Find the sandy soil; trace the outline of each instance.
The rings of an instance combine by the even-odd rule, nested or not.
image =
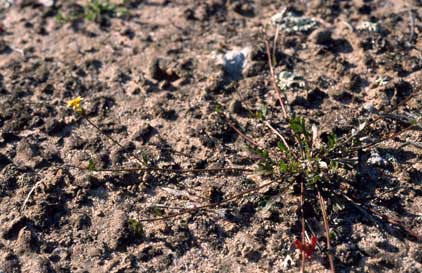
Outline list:
[[[310,19],[316,24],[307,31],[281,32],[276,50],[276,72],[287,70],[297,75],[305,85],[286,89],[288,111],[305,117],[323,131],[344,132],[353,123],[395,104],[409,94],[415,94],[404,111],[421,114],[422,102],[422,5],[420,1],[300,1],[238,0],[184,0],[128,1],[129,16],[125,18],[105,17],[99,22],[81,20],[71,23],[60,23],[57,19],[58,12],[69,13],[80,8],[87,1],[58,1],[50,7],[28,2],[2,10],[0,44],[0,272],[299,272],[300,258],[293,242],[301,235],[298,217],[299,195],[288,181],[278,183],[216,209],[202,211],[163,221],[143,222],[143,235],[138,237],[131,228],[131,219],[138,220],[168,213],[168,209],[151,209],[152,205],[160,204],[166,208],[195,206],[220,200],[244,190],[265,184],[275,177],[244,173],[189,174],[147,173],[104,173],[82,170],[91,158],[101,168],[139,166],[129,155],[145,155],[151,166],[163,168],[216,168],[229,167],[252,168],[257,164],[244,141],[228,124],[223,114],[216,112],[216,107],[226,111],[238,128],[261,145],[276,145],[277,137],[245,109],[259,111],[264,103],[268,108],[267,118],[277,128],[283,128],[282,114],[271,85],[262,31],[273,37],[276,31],[271,22],[272,16],[284,9]],[[407,141],[422,142],[422,133],[416,130],[407,132],[359,156],[359,162],[367,162],[372,156],[379,156],[384,164],[360,164],[350,178],[353,192],[359,202],[403,223],[415,232],[422,234],[422,151],[414,145],[401,145]],[[382,219],[378,225],[349,203],[337,209],[329,203],[336,270],[340,272],[422,272],[422,252],[420,242]],[[305,265],[308,272],[326,272],[329,268],[320,219],[311,213],[306,218],[319,237],[319,247]],[[87,115],[107,133],[119,141],[123,147],[116,146],[66,107],[66,101],[82,96]],[[25,200],[33,187],[33,192],[23,208]]]

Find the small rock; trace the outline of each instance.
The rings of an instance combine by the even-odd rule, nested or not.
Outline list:
[[[95,212],[95,216],[100,217],[104,217],[105,215],[104,211],[100,210],[96,211]]]
[[[81,188],[89,188],[90,186],[89,180],[91,176],[90,174],[85,174],[83,175],[77,176],[73,182],[73,185],[77,186]]]
[[[50,260],[54,263],[56,263],[60,261],[63,261],[68,259],[70,255],[69,253],[69,249],[65,247],[56,247],[51,253],[50,257],[49,255],[49,260]]]
[[[295,263],[291,257],[289,256],[291,255],[287,255],[283,262],[283,269],[286,270],[290,269],[291,267],[295,265]]]
[[[227,76],[233,80],[238,80],[242,78],[243,77],[242,72],[247,62],[247,58],[251,51],[251,49],[249,48],[244,48],[240,50],[233,50],[226,53],[223,57],[223,63],[224,69],[227,75]]]
[[[371,165],[384,168],[389,166],[390,164],[387,160],[382,157],[381,156],[378,152],[374,150],[375,151],[371,151],[371,154],[367,161],[368,164]]]
[[[35,145],[25,140],[18,143],[16,150],[16,157],[14,158],[17,158],[22,161],[24,161],[28,160],[32,158],[36,155],[38,154],[38,147]]]
[[[83,149],[85,145],[88,145],[88,141],[78,136],[72,135],[70,137],[65,139],[65,147],[70,150],[74,150],[74,149],[78,150]]]

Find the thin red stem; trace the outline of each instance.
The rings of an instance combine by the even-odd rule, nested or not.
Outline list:
[[[301,183],[301,206],[301,241],[303,246],[306,244],[305,239],[305,228],[304,209],[304,182],[302,177],[299,179],[301,179],[300,183]],[[305,267],[305,254],[303,251],[301,254],[301,273],[304,273]]]
[[[326,240],[328,252],[328,257],[330,265],[330,269],[332,273],[335,273],[334,259],[332,254],[331,251],[331,247],[329,233],[329,224],[326,210],[324,200],[319,190],[318,192],[318,197],[322,213],[324,225],[326,236]]]
[[[266,40],[265,42],[267,55],[268,59],[271,77],[271,81],[274,89],[275,89],[277,98],[279,101],[282,108],[284,118],[287,119],[288,117],[287,111],[286,111],[284,102],[281,96],[281,91],[278,85],[277,86],[274,70],[273,65],[272,63],[270,49],[268,41]]]

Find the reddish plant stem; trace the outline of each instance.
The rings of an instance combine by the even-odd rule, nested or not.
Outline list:
[[[279,101],[282,108],[284,118],[287,119],[288,119],[288,115],[286,109],[285,110],[285,105],[281,95],[281,91],[278,85],[277,86],[274,70],[272,62],[269,44],[267,40],[265,40],[266,50],[270,71],[271,76],[271,80],[274,90],[275,88],[277,98]]]
[[[319,190],[318,192],[318,197],[322,213],[324,225],[326,236],[326,240],[328,252],[328,257],[330,265],[330,269],[332,273],[335,273],[334,258],[331,252],[331,247],[329,233],[329,225],[326,208],[325,205],[324,200]]]
[[[301,189],[301,196],[300,200],[301,204],[301,239],[302,245],[305,245],[306,244],[305,239],[305,228],[304,209],[304,184],[303,177],[300,177]],[[305,267],[305,254],[303,251],[301,254],[301,273],[304,273]]]
[[[261,148],[261,146],[249,137],[247,136],[237,128],[230,122],[228,122],[229,126],[238,134],[247,142],[252,145],[258,148]]]

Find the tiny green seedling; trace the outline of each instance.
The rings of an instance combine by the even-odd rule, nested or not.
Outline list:
[[[127,9],[125,1],[121,4],[116,4],[112,3],[108,0],[91,0],[80,10],[74,10],[67,13],[60,11],[56,14],[56,21],[62,24],[84,19],[84,20],[93,21],[99,23],[106,18],[117,17],[119,18],[128,16],[129,10]]]
[[[88,162],[88,170],[91,171],[95,171],[96,169],[96,167],[94,162],[91,158]]]
[[[134,219],[129,219],[128,221],[129,227],[131,231],[138,239],[142,239],[144,235],[144,232],[142,224],[138,221]]]
[[[260,110],[256,112],[256,118],[261,120],[265,120],[267,116],[268,108],[266,104],[262,104]]]

